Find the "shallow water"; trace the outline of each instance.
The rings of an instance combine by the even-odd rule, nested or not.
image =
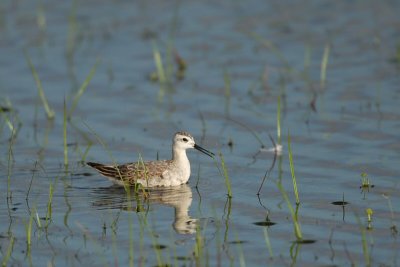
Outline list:
[[[395,59],[399,33],[398,16],[400,9],[398,1],[354,1],[350,3],[307,1],[246,1],[163,2],[159,1],[73,1],[54,4],[50,1],[5,1],[0,4],[0,86],[2,94],[0,185],[4,192],[0,206],[0,253],[2,261],[11,266],[137,265],[142,266],[168,265],[251,266],[343,266],[348,265],[397,266],[400,258],[398,236],[400,194],[398,177],[400,113],[399,63]],[[170,157],[171,136],[178,130],[189,130],[202,146],[224,156],[234,196],[229,200],[218,157],[215,162],[200,153],[188,151],[192,166],[192,176],[188,185],[172,189],[159,190],[130,195],[82,164],[81,160],[122,163],[137,160],[141,156],[146,160]],[[316,241],[310,244],[297,244],[290,211],[276,183],[280,180],[294,207],[295,203],[287,149],[287,137],[289,130],[300,201],[298,217],[304,239]],[[73,112],[67,128],[69,167],[64,168],[63,129],[63,102],[72,107],[75,95],[98,59],[99,63],[92,79]],[[53,121],[48,121],[31,72],[23,52],[28,54],[40,78],[50,106],[57,114]],[[170,86],[162,86],[148,77],[156,71],[153,55],[153,45],[160,49]],[[274,154],[265,150],[272,147],[268,133],[277,141],[277,109],[279,96],[281,100],[282,143],[283,151],[274,164]],[[185,60],[187,69],[182,80],[176,78],[177,65],[173,59],[167,60],[172,50]],[[325,85],[321,87],[321,61],[328,46],[329,52]],[[9,120],[14,126],[21,125],[10,147]],[[362,191],[361,173],[366,173],[373,187]],[[32,242],[28,247],[26,228],[32,218]],[[46,223],[50,187],[54,189],[51,201],[51,215]],[[367,207],[373,210],[371,229],[367,229]],[[266,171],[271,169],[258,198],[257,193]],[[276,224],[265,228],[266,217]],[[343,200],[350,204],[344,206],[331,204]]]

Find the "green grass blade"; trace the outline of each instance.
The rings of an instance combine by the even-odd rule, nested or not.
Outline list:
[[[129,239],[129,266],[132,267],[134,266],[134,254],[135,250],[134,245],[134,237],[135,239],[134,231],[132,215],[132,213],[129,213],[128,215],[128,219]],[[129,189],[125,189],[126,195],[127,193],[128,205],[128,209],[131,210],[132,206],[131,196],[131,192]]]
[[[14,242],[14,236],[11,236],[10,242],[6,252],[3,257],[2,263],[2,267],[6,267],[9,260],[11,256],[13,250]]]
[[[64,165],[66,168],[68,165],[68,153],[67,136],[67,111],[65,98],[64,97],[63,108],[63,139]]]
[[[87,155],[90,150],[90,149],[92,145],[92,143],[89,143],[83,153],[82,157],[81,157],[83,162],[87,161],[86,160]]]
[[[365,266],[371,266],[371,256],[369,252],[367,240],[366,233],[366,229],[363,225],[360,218],[356,212],[355,211],[355,216],[361,232],[362,246],[363,253],[365,261]]]
[[[276,56],[282,63],[285,67],[287,72],[289,72],[289,73],[293,71],[284,55],[272,41],[265,39],[260,35],[254,32],[248,32],[247,35],[251,38],[260,43],[265,47],[269,49],[272,53],[276,55]]]
[[[31,60],[27,52],[25,52],[25,57],[28,64],[30,68],[38,89],[39,96],[45,109],[48,119],[53,119],[55,116],[55,112],[51,109],[49,105],[43,89],[41,81],[35,68],[31,61]]]
[[[153,54],[154,60],[156,67],[157,72],[158,80],[160,84],[160,88],[159,95],[158,94],[159,101],[162,101],[164,97],[165,93],[165,88],[167,80],[166,72],[165,71],[161,56],[161,54],[155,42],[152,43],[153,49]]]
[[[292,179],[294,191],[296,199],[296,204],[299,205],[300,203],[298,192],[297,184],[295,175],[293,159],[291,147],[291,139],[289,131],[288,132],[288,150],[290,167]]]
[[[12,133],[9,145],[7,161],[7,205],[11,199],[11,181],[12,167],[14,158],[13,153],[14,136]]]
[[[42,228],[41,222],[39,216],[39,215],[36,209],[35,208],[36,222],[39,228]]]
[[[303,239],[301,230],[297,215],[291,203],[290,202],[289,198],[281,183],[276,183],[288,207],[291,214],[292,219],[294,226],[294,232],[297,240],[299,241]]]
[[[46,219],[46,223],[45,228],[47,228],[50,223],[52,216],[52,202],[54,190],[54,184],[52,183],[50,183],[49,188],[49,195],[47,207]]]
[[[229,115],[231,98],[231,75],[226,71],[224,71],[224,84],[225,106],[225,112],[228,117]]]
[[[277,106],[277,130],[278,144],[281,145],[281,95],[278,95]]]
[[[239,121],[235,120],[231,118],[228,119],[235,123],[248,130],[254,137],[259,143],[260,144],[261,148],[265,148],[265,146],[258,134],[249,127],[248,126],[244,124]]]
[[[89,73],[75,95],[74,96],[73,102],[71,108],[69,112],[69,116],[67,117],[70,117],[74,111],[78,103],[80,98],[86,90],[95,73],[100,62],[100,61],[101,60],[97,59],[94,65],[91,69]]]
[[[29,220],[26,226],[27,243],[28,247],[29,249],[31,245],[32,230],[32,226],[33,220],[34,215],[33,212],[31,212]]]
[[[268,231],[267,227],[263,227],[264,238],[266,243],[267,248],[270,256],[270,258],[273,258],[274,257],[271,244],[270,241],[268,233]]]
[[[323,57],[321,63],[320,83],[321,88],[324,88],[326,83],[326,74],[328,62],[330,51],[330,46],[331,45],[327,44],[324,49],[324,52]]]
[[[96,138],[98,142],[99,142],[106,151],[108,154],[114,165],[117,165],[116,161],[111,152],[108,148],[106,144],[101,138],[86,122],[82,121],[83,123],[91,132]],[[129,184],[125,183],[123,183],[123,184],[124,188],[127,193],[128,193],[129,189],[130,191]],[[118,174],[122,181],[122,176],[117,167]]]
[[[229,178],[229,176],[225,163],[224,158],[222,153],[220,152],[219,154],[221,162],[222,172],[223,170],[223,175],[225,179],[225,184],[227,188],[227,193],[229,198],[233,197],[232,196],[231,186]]]

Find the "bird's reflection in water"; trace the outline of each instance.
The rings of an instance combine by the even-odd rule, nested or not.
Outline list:
[[[175,211],[175,218],[172,225],[175,231],[180,234],[192,234],[196,232],[196,225],[197,219],[191,218],[188,213],[190,207],[192,202],[192,189],[186,184],[180,186],[165,188],[158,188],[142,190],[141,188],[135,192],[132,188],[131,194],[127,194],[124,188],[120,186],[114,185],[110,187],[93,189],[93,193],[96,194],[98,199],[92,204],[100,209],[114,209],[129,210],[139,212],[147,212],[151,204],[160,204],[173,207]]]

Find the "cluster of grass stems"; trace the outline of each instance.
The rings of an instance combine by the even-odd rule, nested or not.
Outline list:
[[[97,68],[101,61],[98,58],[95,63],[91,69],[89,73],[85,78],[83,82],[73,95],[72,100],[71,106],[68,110],[67,105],[65,98],[63,104],[63,142],[64,164],[67,169],[68,163],[68,154],[67,131],[68,123],[71,122],[71,118],[77,106],[80,99],[84,93],[87,89],[90,83],[96,72]],[[43,86],[38,73],[28,53],[25,50],[25,57],[34,79],[38,90],[38,94],[45,111],[46,115],[49,120],[53,120],[56,116],[55,111],[51,108],[46,96]],[[82,156],[83,160],[85,158],[90,148],[91,144],[89,144]]]
[[[223,155],[222,153],[219,153],[220,161],[221,161],[222,175],[224,177],[225,181],[225,185],[227,189],[227,196],[230,198],[232,198],[232,192],[230,180],[228,172]]]
[[[47,99],[45,95],[43,87],[40,79],[35,67],[34,66],[28,53],[25,50],[25,57],[27,62],[29,66],[37,86],[38,92],[40,98],[46,113],[48,119],[54,119],[55,115],[55,114],[54,110],[50,107]]]

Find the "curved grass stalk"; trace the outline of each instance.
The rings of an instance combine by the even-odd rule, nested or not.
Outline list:
[[[31,243],[32,231],[32,227],[33,219],[34,215],[33,212],[31,212],[30,217],[28,222],[25,226],[26,230],[26,235],[27,235],[26,239],[28,248],[28,251],[30,251]]]
[[[155,42],[152,42],[153,50],[153,54],[154,60],[156,67],[158,80],[160,84],[160,90],[158,96],[159,103],[160,101],[161,103],[163,99],[165,94],[165,87],[167,82],[167,78],[164,66],[162,61],[161,54]]]
[[[220,151],[219,155],[221,162],[222,172],[222,174],[220,170],[220,172],[223,176],[225,179],[225,184],[227,188],[227,194],[229,198],[232,198],[232,193],[231,186],[229,178],[229,176],[225,163],[224,158],[222,153]]]
[[[357,223],[358,223],[361,233],[362,244],[362,248],[365,262],[365,266],[371,266],[371,256],[369,252],[368,246],[366,233],[366,229],[363,225],[360,218],[356,212],[354,211]]]
[[[277,132],[278,144],[281,145],[281,95],[278,95],[277,106]]]
[[[246,34],[252,38],[253,39],[261,43],[264,47],[268,48],[271,52],[277,56],[277,57],[282,63],[285,67],[285,68],[289,73],[293,71],[293,70],[286,58],[285,58],[283,54],[276,46],[273,42],[263,38],[263,37],[258,34],[254,32],[247,32]]]
[[[291,147],[291,140],[289,130],[288,133],[288,147],[289,161],[291,173],[293,185],[295,197],[296,197],[296,204],[299,205],[300,203],[298,192],[297,184],[295,175],[293,159]]]
[[[231,118],[228,119],[230,120],[241,126],[249,131],[255,138],[260,144],[261,146],[261,148],[265,148],[265,146],[261,139],[256,132],[251,129],[251,128],[244,124],[238,121]]]
[[[67,135],[67,112],[65,99],[64,97],[63,108],[63,143],[64,161],[64,166],[66,169],[67,171],[68,161],[68,152]]]
[[[52,202],[54,190],[54,183],[50,183],[49,188],[49,197],[47,207],[47,211],[45,219],[46,222],[45,227],[46,229],[49,225],[52,217]]]
[[[267,227],[263,227],[263,230],[265,242],[270,256],[272,258],[274,257],[271,244],[270,241],[268,232]]]
[[[26,60],[30,68],[38,89],[39,96],[41,100],[47,115],[48,119],[54,119],[55,115],[55,113],[50,107],[48,103],[47,99],[45,95],[41,81],[37,72],[27,52],[26,51],[24,52]]]
[[[6,252],[4,255],[2,262],[2,267],[6,267],[9,260],[11,256],[13,250],[14,242],[15,239],[14,236],[11,236],[10,242]]]
[[[330,46],[331,45],[327,44],[324,49],[323,57],[321,63],[320,83],[321,90],[322,89],[325,87],[326,81],[326,74],[328,62],[330,51]]]
[[[229,117],[230,112],[231,94],[231,76],[225,69],[224,74],[224,84],[225,106],[225,112],[227,117]]]
[[[276,181],[277,186],[281,193],[288,207],[291,214],[292,219],[294,226],[294,231],[297,241],[299,241],[303,240],[303,238],[300,225],[298,221],[298,217],[291,203],[290,202],[289,198],[281,183],[277,182]]]
[[[96,73],[97,68],[101,60],[99,59],[97,59],[94,65],[91,69],[89,73],[75,95],[74,96],[72,105],[68,113],[68,118],[70,118],[76,107],[78,103],[80,98],[86,90],[95,73]]]

